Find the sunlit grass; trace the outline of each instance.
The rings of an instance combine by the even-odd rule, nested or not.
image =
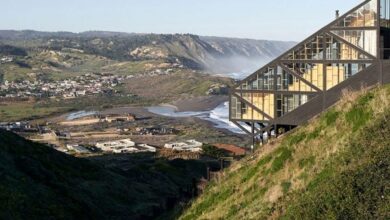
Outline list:
[[[327,219],[339,216],[331,207],[337,207],[346,210],[345,215],[353,216],[353,209],[359,209],[360,217],[369,215],[367,206],[373,209],[379,206],[376,199],[365,199],[366,204],[362,206],[357,203],[346,203],[341,195],[346,195],[354,202],[359,200],[353,192],[354,185],[360,182],[371,191],[362,192],[368,195],[375,194],[384,183],[374,184],[363,180],[369,175],[374,176],[381,170],[374,170],[374,161],[381,155],[387,153],[381,145],[385,146],[390,140],[388,135],[389,126],[387,118],[390,113],[390,86],[370,91],[363,89],[360,93],[345,92],[342,101],[334,107],[288,135],[265,146],[254,154],[233,165],[229,170],[225,171],[225,177],[217,183],[212,183],[201,197],[195,201],[184,213],[182,219],[265,219],[269,218],[276,219],[288,214],[288,219],[299,216],[311,218],[317,215]],[[221,200],[211,199],[228,189],[233,189],[232,193]],[[205,205],[204,201],[210,200],[214,202]],[[316,199],[318,194],[323,200]],[[362,171],[367,168],[367,175]],[[385,208],[382,204],[380,209]]]
[[[62,107],[37,107],[34,103],[26,102],[17,102],[13,103],[9,103],[0,105],[0,121],[8,122],[12,121],[16,121],[20,120],[37,118],[54,114],[67,111],[70,108]]]

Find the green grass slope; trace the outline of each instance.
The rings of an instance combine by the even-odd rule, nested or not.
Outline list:
[[[345,93],[343,100],[334,107],[305,125],[265,146],[254,154],[235,164],[224,173],[224,178],[218,182],[211,183],[207,188],[204,194],[194,201],[181,215],[180,219],[390,219],[390,85],[370,91],[363,91],[359,93]]]
[[[75,158],[56,151],[46,146],[25,140],[14,134],[4,131],[0,131],[0,219],[150,219],[160,216],[165,211],[171,210],[175,204],[192,192],[191,189],[194,179],[200,178],[206,170],[206,165],[199,162],[178,160],[170,161],[154,158],[149,155],[126,155],[118,158],[114,155],[109,158],[94,158],[90,160]]]

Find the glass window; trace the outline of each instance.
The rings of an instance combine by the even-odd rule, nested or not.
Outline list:
[[[314,90],[311,87],[294,75],[290,73],[279,67],[278,69],[277,76],[277,90],[280,91],[299,91],[310,92]]]
[[[282,59],[287,60],[319,60],[323,59],[323,37],[324,36],[320,35],[315,37],[309,41],[305,43],[291,52],[286,56]]]
[[[345,40],[367,52],[376,57],[377,55],[377,31],[375,30],[334,30],[332,32]]]
[[[315,63],[286,63],[288,64],[283,64],[292,71],[299,75],[313,85],[320,89],[323,89],[323,64]],[[317,91],[310,87],[311,86],[304,84],[306,83],[301,83],[300,86],[300,91],[311,92]]]
[[[250,103],[258,109],[265,113],[269,116],[273,118],[274,116],[274,94],[268,93],[264,93],[258,92],[260,93],[242,93],[241,96],[244,100]],[[261,113],[256,110],[248,105],[241,103],[241,114],[243,115],[239,116],[243,119],[258,120],[268,120],[271,118],[268,118]],[[238,95],[240,94],[235,93]]]
[[[257,74],[256,77],[248,81],[242,83],[240,87],[237,89],[248,90],[273,90],[274,88],[274,75],[276,67],[269,67],[262,71],[263,72]]]
[[[241,103],[241,112],[243,115],[247,114],[247,109],[248,111],[246,103]]]
[[[232,119],[242,119],[241,110],[241,103],[238,99],[237,97],[232,96],[231,99],[231,105],[230,103],[231,109],[231,115]]]
[[[326,81],[327,89],[329,89],[335,86],[354,75],[371,65],[369,64],[349,63],[335,63],[333,64],[328,64],[326,67]]]
[[[280,117],[294,110],[300,106],[306,103],[312,98],[315,96],[311,96],[303,94],[296,94],[286,95],[280,94],[276,96],[277,104],[276,108],[277,106],[276,112],[277,110],[277,116]]]
[[[344,43],[338,40],[332,36],[328,35],[326,38],[326,59],[329,60],[369,60],[369,58],[365,55],[359,51]]]
[[[366,4],[355,11],[349,14],[343,19],[335,24],[334,28],[347,27],[375,27],[376,23],[377,9],[377,0],[372,0]]]
[[[380,26],[388,28],[390,28],[390,0],[381,0],[380,3]]]

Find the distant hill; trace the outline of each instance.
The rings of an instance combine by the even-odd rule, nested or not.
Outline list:
[[[166,211],[172,209],[174,205],[191,195],[195,180],[205,175],[206,165],[201,162],[180,160],[168,161],[161,159],[156,159],[151,155],[143,154],[119,156],[115,155],[96,158],[84,159],[72,157],[52,149],[46,146],[28,141],[12,133],[0,130],[0,219],[152,219],[159,216]]]
[[[258,151],[233,165],[223,174],[223,178],[211,183],[202,195],[192,203],[179,219],[187,220],[202,219],[390,219],[390,104],[389,100],[390,92],[390,85],[370,91],[363,91],[359,93],[346,93],[342,101],[332,108],[307,124],[280,138],[262,147]]]
[[[143,34],[97,31],[91,31],[79,33],[63,32],[41,32],[29,30],[22,31],[6,30],[0,30],[0,43],[7,44],[14,46],[24,47],[31,50],[44,49],[57,50],[73,48],[84,51],[89,54],[94,54],[121,61],[140,60],[161,59],[170,61],[179,60],[187,67],[193,69],[201,69],[219,73],[229,73],[241,71],[251,71],[260,67],[265,63],[293,46],[295,42],[288,42],[261,40],[239,39],[215,37],[204,37],[188,34]]]
[[[79,33],[67,32],[63,31],[55,32],[46,32],[30,30],[20,30],[22,31],[14,30],[0,30],[0,39],[4,39],[25,40],[30,40],[42,38],[47,37],[81,37],[79,36],[86,37],[105,37],[124,36],[128,36],[137,35],[133,33],[116,32],[100,31],[88,31]]]

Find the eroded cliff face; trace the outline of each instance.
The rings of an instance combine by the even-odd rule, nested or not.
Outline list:
[[[161,41],[156,42],[151,46],[147,46],[142,49],[138,48],[145,54],[143,58],[153,57],[158,58],[175,58],[181,61],[185,67],[203,69],[217,73],[250,72],[255,70],[293,46],[294,42],[267,41],[263,40],[238,39],[214,37],[202,37],[194,35],[174,35]]]

